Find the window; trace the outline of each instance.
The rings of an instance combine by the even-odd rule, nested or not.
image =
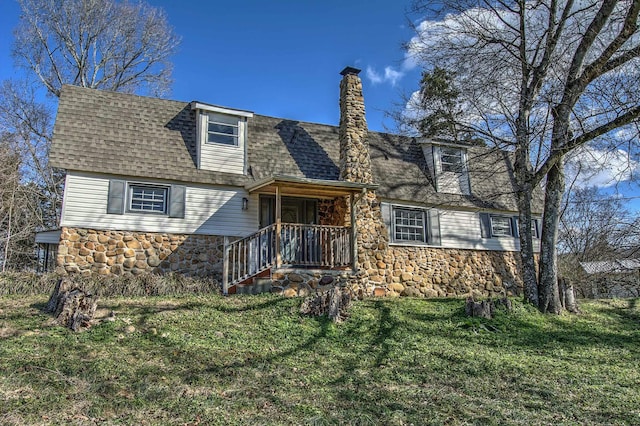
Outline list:
[[[516,216],[511,216],[500,214],[480,213],[480,222],[481,238],[508,237],[518,237],[518,232],[517,227],[518,221]]]
[[[161,187],[145,185],[130,185],[129,188],[129,210],[133,212],[151,212],[167,214],[168,187]]]
[[[427,242],[426,233],[426,222],[425,213],[423,210],[419,210],[393,207],[393,233],[395,241],[406,241]]]
[[[491,232],[492,236],[500,237],[509,236],[513,236],[513,233],[511,223],[511,218],[506,216],[499,216],[491,215]]]
[[[532,237],[535,238],[540,238],[540,234],[539,229],[540,225],[538,221],[540,219],[532,219],[531,222]]]
[[[206,143],[215,143],[234,146],[238,146],[238,118],[233,116],[209,113],[211,114],[207,114],[207,134]]]
[[[441,156],[442,172],[450,172],[461,173],[463,170],[463,154],[462,149],[449,147],[441,147]]]
[[[146,213],[167,215],[172,218],[185,218],[186,186],[174,184],[171,185],[149,184],[137,182],[129,182],[119,179],[110,179],[109,183],[106,214]]]

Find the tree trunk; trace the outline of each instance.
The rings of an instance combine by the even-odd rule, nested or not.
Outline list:
[[[532,218],[531,215],[531,204],[532,192],[530,184],[522,190],[518,191],[517,197],[519,213],[519,226],[520,254],[522,269],[524,289],[524,296],[525,302],[538,306],[538,298],[539,300],[537,274],[533,246],[531,227]]]
[[[558,226],[562,199],[565,187],[563,164],[563,160],[559,160],[550,170],[547,176],[546,186],[542,237],[541,238],[540,276],[539,289],[539,301],[538,308],[543,313],[553,313],[557,314],[561,313],[562,309],[559,295],[557,277],[557,244]]]

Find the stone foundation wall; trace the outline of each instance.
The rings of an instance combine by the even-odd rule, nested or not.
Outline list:
[[[519,254],[515,252],[470,250],[394,245],[389,244],[388,230],[382,219],[379,200],[374,192],[370,192],[357,204],[356,225],[358,229],[358,253],[357,266],[359,273],[357,281],[361,293],[372,294],[377,287],[377,293],[392,296],[443,297],[463,296],[471,294],[482,296],[521,295],[523,286]],[[331,224],[348,224],[349,210],[348,203],[341,205],[342,198],[320,204],[321,217]]]
[[[472,294],[478,296],[521,295],[523,286],[518,253],[510,252],[464,250],[425,247],[390,246],[383,255],[379,252],[362,260],[370,285],[385,288],[388,296],[443,297],[463,296]]]
[[[118,231],[106,231],[66,227],[62,229],[57,259],[57,269],[69,273],[80,273],[84,275],[98,274],[103,275],[137,275],[148,272],[161,273],[175,272],[190,276],[212,276],[217,279],[221,280],[224,248],[224,238],[220,236],[196,235],[187,235]]]

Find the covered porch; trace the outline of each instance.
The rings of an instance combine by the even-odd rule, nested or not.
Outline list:
[[[245,188],[249,193],[259,195],[260,204],[259,215],[260,229],[247,237],[235,241],[225,240],[223,275],[223,293],[228,294],[237,284],[257,276],[263,276],[273,269],[288,267],[322,269],[354,269],[357,256],[357,227],[353,226],[355,222],[355,205],[367,191],[375,189],[378,185],[340,181],[311,179],[287,176],[274,176],[253,183]]]

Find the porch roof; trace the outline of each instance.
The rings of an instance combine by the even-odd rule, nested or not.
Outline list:
[[[274,193],[278,186],[282,195],[298,196],[332,197],[343,196],[361,192],[367,190],[374,190],[378,188],[379,184],[372,184],[333,180],[315,179],[284,175],[275,175],[260,180],[247,185],[245,187],[249,193],[259,192],[262,193]]]

